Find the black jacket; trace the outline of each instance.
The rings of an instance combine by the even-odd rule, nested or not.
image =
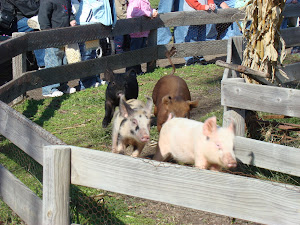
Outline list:
[[[4,10],[2,9],[9,11],[17,17],[17,21],[25,17],[29,18],[38,14],[39,9],[39,5],[40,1],[38,0],[1,0],[1,9]]]
[[[52,28],[57,28],[66,27],[70,26],[70,21],[74,20],[75,18],[73,14],[72,13],[71,0],[41,0],[38,18],[41,30]]]

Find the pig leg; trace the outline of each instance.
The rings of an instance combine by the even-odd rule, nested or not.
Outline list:
[[[166,152],[163,154],[160,149],[158,145],[157,144],[156,152],[153,158],[154,160],[159,161],[165,161],[170,158],[170,153],[168,152]]]
[[[134,146],[133,152],[132,152],[131,156],[134,157],[139,157],[144,147],[144,145],[140,145],[138,146]]]
[[[126,147],[122,142],[120,144],[119,142],[116,149],[117,150],[113,153],[124,154]]]
[[[102,127],[105,128],[106,128],[111,121],[114,113],[115,108],[114,108],[110,102],[106,101],[105,104],[105,116],[102,122]]]
[[[210,166],[210,170],[215,171],[220,171],[221,169],[221,167],[219,165],[215,164],[214,164]]]
[[[208,169],[209,165],[209,164],[205,157],[203,156],[198,156],[200,155],[196,156],[195,161],[195,167],[202,169]]]

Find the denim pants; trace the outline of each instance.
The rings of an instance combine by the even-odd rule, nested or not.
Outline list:
[[[23,18],[17,22],[17,28],[18,32],[29,32],[35,30],[31,28],[27,25],[28,18],[25,17]],[[44,56],[45,58],[45,49],[36,49],[38,50],[34,50],[35,58],[36,58],[38,67],[45,67]]]
[[[59,66],[67,64],[67,61],[64,50],[63,50],[59,48],[49,48],[45,49],[45,67],[47,68]],[[42,88],[42,94],[45,95],[51,94],[55,91],[59,90],[65,92],[68,88],[67,82],[63,82],[65,83],[59,83],[53,84],[43,87]]]
[[[205,41],[206,39],[206,25],[190,25],[188,29],[188,32],[185,38],[185,42],[192,42]],[[185,61],[188,62],[188,60],[192,59],[194,57],[192,56],[188,57],[184,57]]]
[[[143,37],[139,38],[131,38],[130,47],[130,51],[135,50],[143,48],[147,46],[147,37]],[[126,68],[126,72],[130,70],[131,69],[135,69],[137,74],[143,73],[142,72],[141,65],[136,65],[134,66],[128,67]]]
[[[84,77],[86,78],[81,78],[79,82],[80,90],[83,90],[87,88],[94,87],[96,83],[97,82],[101,82],[99,75],[92,75],[94,76]],[[81,57],[82,61],[85,61],[91,59],[95,59],[96,57],[96,50],[94,49],[86,49],[84,43],[79,43],[80,53],[81,51]]]
[[[183,11],[183,4],[185,0],[160,0],[158,8],[158,12],[159,14],[172,12],[173,11]],[[168,44],[171,40],[172,39],[172,35],[169,27],[161,27],[163,28],[158,28],[157,33],[157,44],[160,45]],[[182,26],[178,27],[174,27],[174,42],[177,43],[183,43],[187,32],[188,26]]]

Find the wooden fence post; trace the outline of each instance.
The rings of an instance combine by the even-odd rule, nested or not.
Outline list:
[[[148,38],[148,44],[147,46],[149,47],[158,45],[157,44],[157,29],[153,30],[151,30],[151,31]],[[153,72],[156,67],[156,60],[154,60],[152,61],[147,63],[147,72]]]
[[[43,148],[44,152],[43,179],[43,225],[65,225],[70,224],[69,202],[70,192],[70,184],[71,180],[70,175],[70,170],[71,160],[70,162],[71,148],[64,146],[59,146],[46,146]]]
[[[233,107],[224,106],[223,121],[223,126],[228,127],[232,120],[235,124],[235,134],[238,136],[244,137],[245,135],[245,111],[244,109],[232,108]],[[243,78],[228,78],[228,79],[243,83],[245,82]]]
[[[12,58],[12,66],[13,80],[19,78],[24,73],[27,71],[26,56],[26,52],[21,54],[16,56],[17,57]],[[11,104],[13,105],[18,103],[23,100],[24,96],[23,94],[13,100]],[[25,32],[15,32],[11,34],[13,38],[19,37],[25,35]]]

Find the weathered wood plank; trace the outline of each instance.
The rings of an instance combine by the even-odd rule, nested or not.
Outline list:
[[[286,48],[287,47],[299,46],[300,44],[300,27],[291,27],[293,28],[283,29],[281,30],[281,34],[286,44]]]
[[[289,79],[288,79],[283,76],[281,79],[283,83],[286,83],[294,81],[300,81],[300,72],[299,74],[300,68],[300,62],[296,63],[295,63],[287,65],[281,68],[282,70]]]
[[[43,225],[70,225],[70,211],[69,207],[70,195],[70,162],[71,150],[69,147],[53,146],[44,146],[44,151],[43,182]]]
[[[233,22],[244,18],[244,13],[237,9],[221,9],[214,12],[201,11],[187,12],[175,12],[163,14],[160,14],[157,18],[151,19],[143,17],[120,20],[118,20],[114,28],[100,24],[85,25],[65,28],[47,30],[43,31],[26,33],[24,37],[11,40],[10,39],[8,44],[4,42],[0,43],[0,63],[1,63],[11,58],[24,52],[36,49],[59,46],[67,44],[116,36],[117,35],[122,35],[134,32],[156,29],[160,27],[167,27],[191,25],[210,24]],[[295,4],[286,8],[284,12],[286,15],[299,16],[300,12],[297,8],[300,4]]]
[[[283,11],[283,16],[288,17],[298,17],[300,12],[300,4],[299,2],[296,4],[287,4],[285,5],[285,9]]]
[[[43,166],[43,152],[42,148],[46,145],[61,144],[65,144],[53,135],[34,123],[23,115],[13,109],[4,103],[0,101],[0,133],[21,149],[39,163]]]
[[[127,156],[75,147],[72,147],[71,154],[71,180],[73,184],[82,185],[134,196],[173,204],[242,219],[269,224],[297,224],[300,220],[300,192],[298,187],[296,187],[229,174],[204,170],[143,159],[133,158]]]
[[[271,143],[264,142],[247,138],[241,137],[235,137],[235,153],[238,159],[240,159],[243,163],[280,172],[300,177],[300,166],[299,162],[300,158],[300,149]]]
[[[5,168],[0,164],[0,198],[27,224],[32,225],[38,225],[42,224],[42,200],[18,179],[11,173]]]
[[[13,79],[16,79],[23,75],[27,70],[27,64],[26,59],[27,61],[26,52],[17,56],[12,59],[12,65]],[[13,101],[12,104],[15,104],[22,101],[25,93],[23,93]],[[14,32],[12,35],[12,37],[20,37],[26,34],[24,33],[26,32]]]
[[[294,117],[300,117],[300,90],[262,85],[239,83],[227,79],[222,81],[221,86],[221,103],[223,106],[227,106],[236,108],[267,112],[277,114],[281,114]]]
[[[64,82],[89,76],[91,74],[96,74],[103,73],[108,68],[114,70],[139,64],[152,61],[157,59],[166,58],[165,52],[173,46],[172,44],[164,46],[154,46],[141,49],[95,59],[71,64],[58,67],[49,68],[41,70],[27,72],[21,77],[4,84],[0,89],[0,100],[8,103],[23,93],[27,91],[42,87],[50,84]],[[193,55],[195,56],[200,55],[226,54],[227,49],[226,47],[227,41],[223,40],[221,41],[214,41],[204,42],[188,43],[174,44],[177,49],[177,53],[174,57],[181,57]]]

